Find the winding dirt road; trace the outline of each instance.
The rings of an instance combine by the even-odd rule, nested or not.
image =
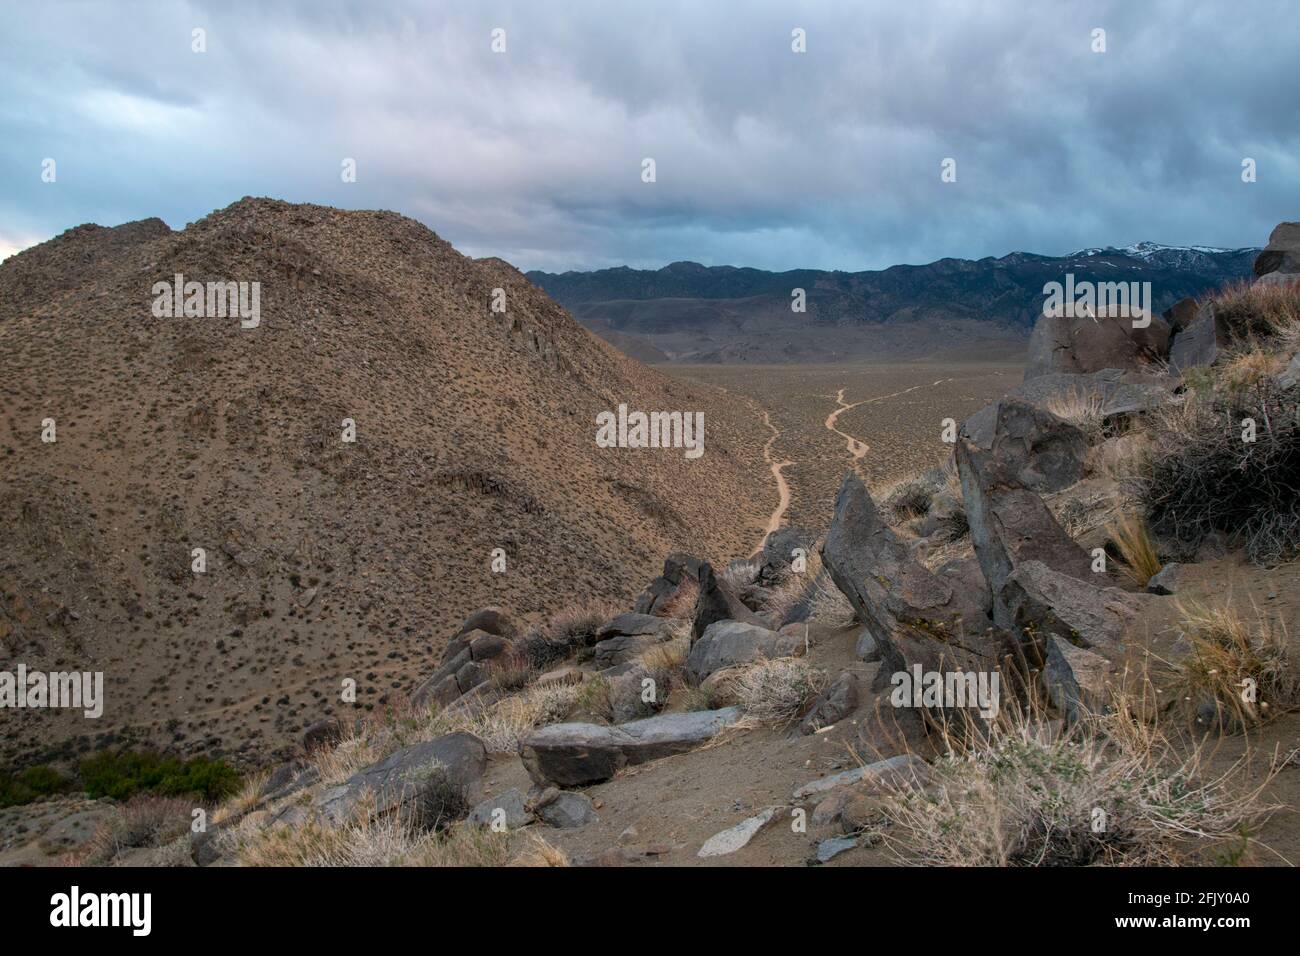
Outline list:
[[[765,444],[763,450],[764,459],[768,462],[777,484],[779,498],[778,505],[769,518],[767,525],[757,546],[751,554],[751,557],[759,553],[768,535],[779,528],[791,501],[789,485],[783,473],[784,468],[795,463],[790,460],[777,461],[772,452],[773,445],[782,433],[772,424],[769,411],[763,410],[764,424],[771,430],[772,434]]]

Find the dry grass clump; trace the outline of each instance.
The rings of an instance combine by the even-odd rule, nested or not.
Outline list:
[[[357,819],[336,828],[312,820],[296,826],[257,831],[238,852],[239,862],[248,866],[299,867],[307,866],[340,867],[416,866],[425,867],[503,866],[510,861],[508,835],[469,825],[456,825],[438,833],[407,825],[394,814],[377,819]]]
[[[565,609],[554,616],[540,629],[541,636],[551,645],[568,648],[589,647],[597,643],[597,633],[601,627],[620,612],[618,605],[607,601],[590,601]]]
[[[1190,390],[1181,405],[1169,407],[1153,415],[1147,426],[1153,442],[1131,484],[1143,504],[1150,529],[1162,538],[1175,540],[1192,552],[1213,531],[1243,540],[1247,556],[1258,564],[1273,564],[1294,558],[1300,551],[1300,420],[1293,398],[1271,378],[1266,377],[1234,391],[1220,388]],[[1254,442],[1243,440],[1244,419],[1254,420]]]
[[[1241,773],[1240,764],[1215,777],[1205,777],[1199,750],[1181,756],[1159,731],[1149,730],[1141,747],[1122,747],[1105,736],[1094,721],[1084,720],[1065,730],[1016,708],[1006,708],[983,732],[946,736],[947,752],[932,764],[932,777],[924,789],[888,780],[880,808],[888,823],[883,836],[906,862],[946,866],[1177,865],[1186,861],[1196,841],[1242,840],[1250,827],[1277,808],[1260,802],[1264,784],[1245,792],[1231,786]]]
[[[1190,649],[1185,657],[1171,665],[1167,691],[1181,711],[1201,729],[1243,731],[1257,726],[1294,708],[1300,701],[1300,682],[1289,656],[1284,624],[1259,614],[1253,627],[1242,618],[1229,602],[1213,605],[1180,602],[1181,632]]]
[[[761,561],[753,558],[730,563],[720,574],[720,578],[732,588],[738,591],[754,583],[761,567]]]
[[[959,477],[954,458],[948,456],[943,462],[920,472],[898,478],[877,487],[871,493],[887,523],[897,525],[929,513],[940,497],[959,504],[962,500]]]
[[[526,652],[516,649],[512,649],[491,661],[488,667],[490,678],[494,686],[503,691],[509,692],[521,690],[529,685],[538,674],[538,667]]]
[[[1151,578],[1161,570],[1162,563],[1145,522],[1140,516],[1127,512],[1119,515],[1111,524],[1109,536],[1120,556],[1125,572],[1140,587],[1145,587]]]
[[[590,693],[588,686],[596,681],[589,681],[584,684],[548,683],[532,686],[519,693],[485,703],[477,701],[440,711],[433,715],[427,727],[427,739],[455,732],[468,732],[481,739],[489,752],[516,753],[520,740],[536,728],[563,721]]]
[[[827,675],[801,658],[778,658],[758,661],[740,668],[729,681],[729,688],[750,723],[762,725],[784,725],[798,719],[828,684]]]
[[[655,684],[657,701],[666,702],[677,689],[687,686],[685,663],[690,651],[690,636],[652,646],[638,656],[637,660],[648,672]]]
[[[129,850],[163,848],[188,836],[195,806],[192,801],[177,797],[160,797],[137,795],[115,809],[113,816],[99,825],[85,844],[78,848],[67,861],[75,865],[94,866],[110,864],[119,854]]]
[[[655,610],[654,615],[669,618],[685,618],[691,616],[700,592],[700,586],[697,579],[684,573],[682,579],[671,597],[660,607]]]
[[[510,865],[524,867],[567,867],[571,865],[569,858],[562,850],[552,845],[535,832],[529,831],[526,837],[527,842],[523,851],[511,861]]]
[[[1094,444],[1102,439],[1105,433],[1105,421],[1102,411],[1104,404],[1103,396],[1097,392],[1074,389],[1053,396],[1048,400],[1047,409],[1050,413],[1077,427],[1084,435],[1089,444]]]
[[[1281,339],[1285,343],[1293,343],[1300,327],[1300,286],[1294,283],[1285,285],[1259,284],[1248,280],[1226,286],[1210,298],[1217,316],[1238,335]]]
[[[848,600],[839,590],[824,567],[819,551],[811,550],[807,558],[804,572],[796,572],[789,568],[784,569],[765,597],[760,610],[779,624],[788,622],[800,606],[807,608],[804,620],[840,629],[850,626],[855,621],[855,612]]]
[[[216,824],[233,818],[237,819],[252,811],[262,800],[262,791],[270,775],[269,769],[251,774],[244,778],[238,791],[223,801],[210,816],[210,822]]]

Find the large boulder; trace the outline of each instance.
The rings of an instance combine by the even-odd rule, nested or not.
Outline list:
[[[1074,646],[1119,654],[1124,650],[1126,633],[1151,596],[1126,592],[1114,587],[1102,586],[1106,579],[1102,574],[1093,575],[1097,584],[1054,571],[1040,561],[1028,560],[1018,565],[1006,579],[1001,596],[1012,622],[1024,641],[1044,649],[1049,637],[1056,636]]]
[[[595,784],[611,778],[623,767],[691,750],[711,739],[741,717],[739,708],[732,707],[719,710],[666,714],[615,726],[604,726],[586,723],[567,723],[551,725],[531,732],[520,744],[520,756],[529,775],[538,785],[568,787]]]
[[[716,576],[711,566],[706,563],[701,566],[699,574],[700,591],[692,613],[692,641],[698,641],[710,625],[722,620],[730,620],[765,627],[766,622],[746,606],[728,584]]]
[[[813,538],[807,531],[791,526],[785,526],[770,532],[765,539],[761,553],[760,580],[769,580],[783,570],[791,565],[796,549],[802,549],[806,556],[812,546]]]
[[[1026,380],[1054,372],[1084,374],[1107,369],[1137,370],[1145,368],[1168,355],[1170,328],[1164,317],[1151,315],[1149,325],[1134,327],[1135,318],[1122,316],[1065,316],[1041,315],[1030,336],[1028,363],[1025,374]]]
[[[994,438],[987,449],[961,435],[956,448],[959,473],[974,548],[988,588],[994,623],[1003,628],[1011,628],[1013,622],[1001,597],[1004,584],[1014,568],[1026,561],[1041,561],[1053,570],[1085,580],[1092,579],[1091,559],[1061,527],[1039,495],[1019,480],[1025,469],[1024,449],[1009,430],[1010,424],[1023,418],[1022,402],[1006,401],[1000,404]]]
[[[322,820],[334,825],[342,825],[363,809],[375,818],[399,811],[405,819],[419,821],[442,810],[454,815],[481,778],[488,761],[483,742],[469,733],[454,733],[401,749],[355,774],[343,784],[318,793],[311,804]]]
[[[941,577],[920,564],[882,518],[863,482],[851,471],[846,474],[837,497],[834,516],[822,548],[822,560],[836,586],[844,593],[875,641],[882,659],[880,676],[921,663],[928,669],[942,669],[943,663],[988,665],[1002,655],[1001,640],[989,630],[982,587],[973,587],[962,576]]]
[[[710,625],[692,647],[685,663],[686,674],[694,683],[699,683],[715,672],[724,668],[763,659],[794,656],[805,645],[802,637],[781,634],[762,626],[731,620],[721,620]]]
[[[1253,268],[1256,277],[1276,273],[1291,274],[1300,273],[1300,222],[1282,222],[1272,231],[1268,245],[1256,258]]]
[[[1078,482],[1083,475],[1088,444],[1079,429],[1035,404],[1014,399],[1006,399],[999,403],[993,430],[984,434],[984,441],[979,443],[999,460],[1001,467],[1022,486],[1043,493],[1061,490]],[[962,434],[974,440],[974,436],[964,430]]]

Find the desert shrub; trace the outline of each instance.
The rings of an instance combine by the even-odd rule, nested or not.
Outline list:
[[[618,607],[607,601],[590,601],[564,610],[550,619],[540,632],[545,640],[556,646],[570,648],[590,647],[597,642],[597,633],[602,626],[619,613]]]
[[[1193,551],[1212,531],[1240,537],[1251,560],[1262,565],[1292,559],[1300,550],[1300,421],[1294,400],[1269,377],[1241,389],[1190,391],[1181,404],[1154,415],[1148,426],[1153,441],[1133,481],[1136,496],[1143,502],[1149,527],[1159,536],[1174,539]],[[1243,420],[1250,417],[1255,422],[1255,441],[1243,441]]]
[[[1289,657],[1284,626],[1260,614],[1253,628],[1228,602],[1212,605],[1189,603],[1179,605],[1181,634],[1189,646],[1187,655],[1172,665],[1167,692],[1184,715],[1203,729],[1247,730],[1286,712],[1300,702],[1300,681]]]
[[[81,762],[78,771],[87,795],[92,798],[107,797],[124,800],[138,793],[146,792],[167,796],[193,795],[206,801],[216,801],[232,794],[238,789],[240,780],[236,771],[223,761],[197,757],[187,760],[162,756],[155,753],[109,750]]]
[[[19,806],[52,795],[68,791],[73,788],[73,781],[53,768],[42,765],[27,768],[16,773],[0,772],[0,807]]]
[[[509,836],[491,830],[462,824],[453,825],[440,832],[424,830],[408,825],[392,814],[378,819],[358,819],[337,828],[312,821],[298,826],[261,830],[250,835],[238,852],[239,862],[249,866],[351,866],[485,867],[507,865],[510,861]]]
[[[526,650],[512,649],[492,660],[489,665],[490,678],[495,686],[504,691],[518,691],[527,686],[537,674],[538,669]]]
[[[193,802],[177,797],[160,797],[138,794],[116,809],[113,816],[98,826],[87,842],[74,853],[74,862],[84,865],[103,865],[111,862],[120,853],[126,850],[148,848],[160,848],[189,835]]]
[[[1151,578],[1160,571],[1162,565],[1156,547],[1142,518],[1130,513],[1123,513],[1111,524],[1109,536],[1123,563],[1125,571],[1139,587],[1145,587]]]
[[[791,722],[801,716],[815,698],[827,685],[826,674],[802,659],[789,658],[756,661],[741,668],[730,682],[730,688],[749,721],[765,725],[781,725]]]
[[[534,729],[564,720],[589,692],[581,685],[554,682],[531,686],[521,692],[487,703],[476,701],[438,711],[422,729],[427,738],[460,731],[471,733],[480,738],[490,752],[517,753],[520,740]]]
[[[888,824],[882,835],[903,859],[912,863],[953,866],[1008,866],[1175,865],[1183,862],[1197,840],[1240,840],[1249,827],[1276,808],[1261,804],[1260,789],[1240,792],[1231,785],[1241,772],[1240,764],[1214,778],[1203,775],[1199,751],[1180,756],[1161,734],[1150,730],[1137,748],[1121,747],[1100,733],[1095,722],[1084,720],[1065,731],[1021,712],[1008,708],[982,732],[946,739],[947,751],[932,764],[929,782],[922,790],[902,781],[885,780],[880,809]]]
[[[421,770],[422,782],[419,791],[419,796],[411,810],[410,822],[412,826],[421,831],[431,832],[444,830],[453,822],[466,816],[472,808],[465,788],[455,780],[444,765],[436,761]]]
[[[1260,284],[1246,280],[1225,286],[1210,298],[1217,315],[1235,335],[1242,337],[1289,339],[1300,326],[1300,288],[1295,284],[1284,285]]]

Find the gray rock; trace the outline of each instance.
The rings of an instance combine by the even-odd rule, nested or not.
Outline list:
[[[692,640],[697,642],[709,626],[719,621],[728,620],[765,627],[764,621],[744,604],[736,593],[723,581],[717,578],[711,566],[705,563],[700,570],[700,592],[692,614]]]
[[[1071,645],[1117,653],[1123,649],[1128,630],[1150,596],[1126,592],[1114,587],[1104,587],[1054,571],[1041,562],[1030,560],[1022,563],[1007,577],[1001,599],[1010,612],[1012,623],[1026,643],[1044,647],[1049,636],[1056,636]]]
[[[564,791],[560,793],[555,799],[538,808],[538,816],[548,825],[556,828],[569,829],[578,828],[600,821],[589,797],[583,794]]]
[[[803,802],[812,797],[819,798],[839,788],[861,785],[879,786],[884,784],[917,786],[929,778],[930,769],[924,760],[912,754],[900,754],[887,759],[815,780],[796,789],[793,793],[793,799],[797,802]]]
[[[731,620],[721,620],[710,625],[691,649],[685,664],[686,673],[689,679],[698,684],[714,672],[723,668],[764,658],[769,659],[792,656],[803,647],[803,641],[799,638],[781,634],[762,626]]]
[[[900,669],[918,661],[930,666],[942,658],[970,657],[954,651],[958,644],[977,656],[994,650],[983,638],[988,624],[982,610],[982,595],[965,589],[959,582],[941,578],[913,559],[908,548],[886,524],[861,480],[851,471],[846,474],[837,497],[834,517],[822,548],[823,562],[836,586],[843,592],[875,640],[884,660],[881,671]]]
[[[597,668],[604,669],[629,662],[655,645],[666,642],[672,638],[672,630],[666,627],[655,633],[614,636],[601,641],[594,646],[593,662]],[[656,619],[665,624],[669,623],[664,619]]]
[[[768,807],[760,813],[712,836],[705,842],[696,855],[701,858],[708,858],[726,855],[736,852],[744,847],[775,818],[779,807]]]
[[[424,709],[433,703],[443,707],[460,695],[461,689],[455,677],[458,670],[473,660],[468,641],[462,639],[455,654],[446,656],[440,666],[413,691],[410,698],[412,706],[417,709]],[[448,652],[453,649],[449,645]]]
[[[337,826],[347,822],[373,793],[372,815],[379,816],[398,811],[412,819],[439,808],[426,806],[431,800],[453,809],[457,794],[462,800],[478,782],[485,770],[487,759],[485,747],[478,738],[466,733],[453,733],[399,750],[380,761],[360,771],[343,784],[323,791],[314,798],[312,806],[325,821]],[[453,800],[444,804],[440,797],[445,794]]]
[[[500,830],[511,830],[521,828],[532,822],[533,816],[526,806],[523,794],[516,788],[512,788],[497,796],[486,799],[474,807],[467,817],[467,822],[475,826]]]
[[[814,702],[800,724],[799,731],[802,735],[811,734],[822,728],[836,723],[855,711],[858,705],[857,681],[852,673],[846,671],[841,674]]]
[[[662,690],[656,687],[656,700],[653,704],[643,700],[644,681],[652,676],[646,668],[638,664],[628,665],[626,670],[612,677],[606,677],[609,681],[609,698],[612,720],[618,725],[651,716],[657,708],[656,704],[662,705]]]
[[[501,637],[512,638],[517,637],[517,628],[508,615],[500,607],[486,607],[473,612],[464,622],[458,631],[457,636],[477,630]]]
[[[1079,429],[1032,403],[1016,399],[1005,399],[998,404],[993,428],[984,442],[977,442],[998,464],[1000,471],[1021,486],[1042,493],[1058,491],[1077,483],[1083,474],[1087,443]],[[964,430],[963,437],[972,438]]]
[[[478,662],[492,660],[505,654],[512,647],[512,641],[502,636],[486,633],[482,633],[469,643],[469,649],[472,660]]]
[[[1025,374],[1026,380],[1051,373],[1085,374],[1107,369],[1143,369],[1151,362],[1165,358],[1168,352],[1170,331],[1169,324],[1160,316],[1152,316],[1149,325],[1135,329],[1132,317],[1110,316],[1054,316],[1042,315],[1036,322],[1030,338],[1028,363]]]
[[[598,642],[621,636],[657,636],[672,624],[671,620],[665,618],[641,613],[623,613],[601,626],[597,633]]]
[[[1171,370],[1180,377],[1194,367],[1213,365],[1228,346],[1230,340],[1227,328],[1218,316],[1212,303],[1205,303],[1196,319],[1174,338],[1169,359]]]
[[[1176,593],[1182,566],[1177,563],[1168,563],[1158,573],[1150,578],[1146,587],[1148,593],[1159,595],[1171,595]]]
[[[1162,316],[1170,327],[1171,334],[1175,335],[1192,322],[1199,312],[1200,306],[1196,299],[1191,297],[1185,297],[1177,302],[1163,313]]]
[[[623,767],[694,749],[740,718],[740,709],[733,707],[719,710],[666,714],[615,726],[575,723],[556,724],[533,731],[521,743],[520,754],[526,770],[537,785],[582,786],[608,780]]]
[[[813,537],[807,532],[796,527],[786,526],[770,532],[765,539],[761,554],[761,578],[766,580],[791,565],[795,549],[803,549],[805,556],[811,551]]]
[[[1284,389],[1294,389],[1300,381],[1300,353],[1296,353],[1291,359],[1287,367],[1278,377],[1278,383]]]
[[[1073,723],[1083,715],[1102,713],[1110,704],[1110,683],[1115,669],[1108,659],[1100,654],[1074,645],[1054,634],[1047,639],[1047,650],[1042,677],[1045,690],[1055,706]]]
[[[869,628],[864,628],[860,633],[855,648],[855,654],[861,660],[868,663],[876,662],[881,659],[881,651],[874,636]]]
[[[853,837],[834,837],[821,840],[818,844],[816,852],[816,863],[825,864],[840,854],[857,847],[857,839]]]

